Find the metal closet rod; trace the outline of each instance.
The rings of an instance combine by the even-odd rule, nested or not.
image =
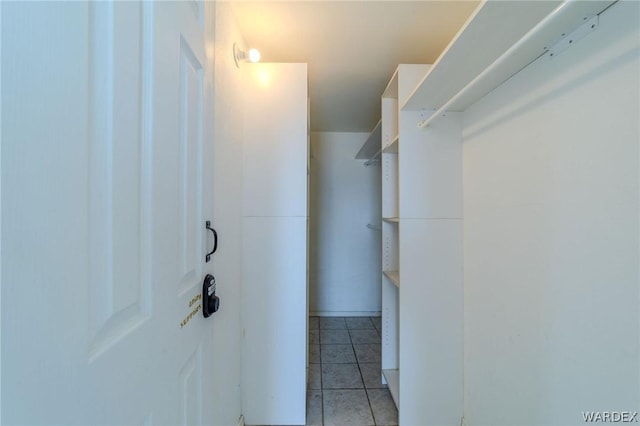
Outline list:
[[[541,31],[556,19],[572,2],[566,1],[555,9],[528,32],[472,80],[459,91],[448,101],[441,107],[432,114],[429,118],[418,123],[418,127],[423,128],[428,127],[434,120],[443,115],[449,106],[455,102],[482,79],[499,67],[518,50],[532,39]],[[545,47],[541,53],[535,58],[524,66],[513,73],[512,75],[516,74],[549,50]]]

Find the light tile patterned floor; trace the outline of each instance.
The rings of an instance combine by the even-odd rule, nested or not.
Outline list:
[[[374,426],[381,425],[390,426],[398,424],[398,413],[386,385],[381,384],[380,351],[381,322],[379,317],[320,317],[311,317],[309,321],[309,375],[307,397],[307,426]]]

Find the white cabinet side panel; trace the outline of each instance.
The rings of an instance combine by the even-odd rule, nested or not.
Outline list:
[[[381,121],[381,148],[383,148],[390,144],[398,134],[398,102],[396,98],[382,98],[381,105],[381,112],[382,116]]]
[[[244,216],[307,216],[307,137],[307,64],[274,64],[262,63],[256,64],[242,63],[245,74],[244,139]]]
[[[393,284],[390,279],[383,275],[382,280],[382,338],[381,357],[382,369],[398,369],[398,303],[399,291],[398,287]]]
[[[244,418],[247,424],[305,424],[307,331],[306,320],[306,218],[244,218],[243,251],[244,255],[243,282],[243,309],[245,334],[243,353],[243,374],[242,385]]]
[[[400,352],[399,359],[400,381],[400,425],[458,425],[462,416],[463,404],[463,287],[462,264],[462,220],[438,220],[412,219],[402,221],[400,229],[401,253],[400,262],[401,276],[400,299]]]
[[[401,218],[462,218],[462,113],[449,113],[429,128],[421,129],[416,124],[420,118],[420,112],[404,111],[400,113],[401,130],[399,151],[400,213]]]
[[[398,197],[399,193],[398,188],[398,154],[383,153],[381,157],[381,177],[382,181],[381,185],[382,195],[382,218],[398,218],[398,205],[399,201]]]

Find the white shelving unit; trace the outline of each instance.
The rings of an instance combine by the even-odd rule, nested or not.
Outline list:
[[[398,371],[398,335],[399,313],[398,309],[400,280],[399,275],[399,252],[398,163],[398,123],[397,70],[382,97],[381,104],[382,113],[381,124],[382,196],[382,291],[382,381],[387,384],[394,401],[398,406],[399,400]],[[395,145],[395,149],[389,148]]]
[[[401,286],[400,270],[403,260],[403,244],[401,236],[403,224],[400,194],[403,192],[399,165],[403,150],[404,139],[400,121],[399,106],[409,94],[409,89],[413,88],[428,69],[428,65],[400,65],[393,76],[382,96],[382,189],[383,242],[382,301],[383,320],[382,343],[382,378],[388,385],[394,401],[400,407],[400,382],[403,374],[400,368],[400,336],[399,329],[401,314],[401,301],[404,282]]]
[[[461,204],[462,192],[461,120],[459,116],[449,117],[434,131],[427,133],[416,125],[421,113],[414,111],[399,111],[399,105],[405,104],[412,91],[430,69],[430,65],[399,65],[382,97],[382,181],[383,251],[382,291],[382,375],[399,410],[399,424],[447,424],[461,412],[462,388],[462,235]],[[452,143],[457,131],[458,143]],[[439,404],[446,409],[435,409]],[[452,400],[461,401],[457,406]]]
[[[610,1],[576,2],[506,2],[486,1],[481,3],[433,66],[400,65],[382,95],[383,251],[382,305],[383,309],[382,354],[382,374],[398,407],[400,425],[459,425],[463,416],[463,336],[462,155],[462,111],[542,55],[558,55],[567,46],[598,26],[597,14],[614,2]]]

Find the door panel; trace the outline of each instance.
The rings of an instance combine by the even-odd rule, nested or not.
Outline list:
[[[181,391],[180,397],[182,418],[181,424],[185,426],[203,424],[202,419],[202,405],[203,401],[201,389],[202,389],[203,366],[202,361],[203,356],[201,346],[198,346],[194,353],[188,359],[180,371]]]
[[[90,125],[89,228],[90,260],[89,321],[91,340],[88,359],[93,359],[142,324],[150,315],[149,263],[146,255],[150,248],[148,230],[144,225],[150,223],[149,199],[141,195],[148,192],[150,177],[146,166],[150,159],[150,139],[143,131],[144,124],[150,120],[149,89],[141,84],[144,80],[143,70],[151,70],[150,55],[146,52],[151,46],[149,23],[149,9],[138,3],[113,3],[103,2],[90,5],[90,29]]]
[[[190,44],[181,36],[180,43],[180,137],[179,192],[179,215],[180,243],[179,248],[181,277],[180,284],[180,293],[193,288],[200,278],[202,269],[203,252],[204,248],[202,240],[203,221],[201,213],[202,209],[202,119],[202,103],[203,84],[202,66],[191,49]]]

